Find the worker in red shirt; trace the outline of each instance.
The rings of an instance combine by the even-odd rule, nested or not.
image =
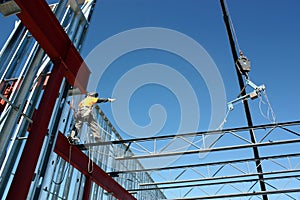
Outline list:
[[[93,108],[93,107],[96,103],[113,102],[117,99],[105,98],[98,98],[98,93],[94,92],[90,92],[92,93],[88,93],[87,97],[84,99],[79,103],[79,107],[77,112],[75,115],[75,124],[73,130],[72,130],[70,135],[68,138],[71,144],[72,143],[79,143],[80,139],[79,140],[78,134],[81,129],[84,122],[87,123],[88,127],[90,128],[90,132],[91,134],[94,138],[96,142],[100,142],[101,141],[100,136],[100,129],[96,119],[94,115]]]

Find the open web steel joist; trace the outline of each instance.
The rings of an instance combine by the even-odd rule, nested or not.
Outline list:
[[[84,37],[75,38],[85,32],[87,18],[79,10],[78,4],[74,0],[71,6],[67,6],[68,0],[62,0],[59,5],[51,5],[56,14],[56,18],[44,1],[32,0],[16,0],[19,11],[18,16],[30,30],[18,23],[10,40],[15,41],[6,45],[6,51],[1,51],[0,65],[10,66],[6,70],[0,69],[1,77],[1,89],[5,88],[9,91],[0,97],[6,101],[1,118],[1,152],[11,152],[9,158],[5,160],[1,181],[0,191],[4,193],[3,199],[142,199],[204,199],[237,198],[261,199],[264,197],[290,199],[299,199],[300,166],[299,137],[299,121],[266,124],[193,133],[175,134],[123,140],[101,110],[97,110],[97,115],[101,129],[101,143],[91,144],[87,138],[87,129],[81,133],[81,141],[89,143],[84,145],[70,146],[66,139],[73,117],[72,102],[73,98],[70,93],[71,85],[80,88],[81,92],[85,92],[89,71],[78,52]],[[211,135],[217,138],[213,143],[207,141]],[[253,148],[259,150],[258,157],[253,156]],[[6,143],[10,143],[10,139],[15,144],[7,149]],[[44,70],[34,71],[35,66]],[[76,79],[78,72],[83,75]],[[263,181],[265,189],[260,188]],[[175,158],[168,162],[168,158]],[[40,46],[36,43],[35,39],[39,42]],[[249,136],[249,130],[253,135]],[[258,170],[262,166],[263,171]]]
[[[131,174],[136,174],[144,172],[150,172],[154,178],[155,182],[148,182],[140,183],[141,188],[131,189],[130,192],[144,192],[152,190],[163,190],[169,197],[174,195],[174,199],[210,199],[243,197],[258,198],[262,195],[266,195],[273,198],[297,199],[297,195],[300,191],[299,187],[300,181],[300,154],[298,148],[300,142],[299,137],[300,126],[300,121],[266,124],[250,127],[242,127],[200,132],[179,134],[174,134],[143,138],[113,141],[109,141],[98,144],[91,144],[84,147],[80,145],[77,147],[86,149],[90,146],[94,146],[98,145],[105,146],[112,145],[117,149],[119,144],[125,144],[135,154],[126,154],[126,149],[114,158],[120,162],[134,160],[138,160],[143,164],[145,160],[153,164],[144,169],[117,171],[107,172],[112,175],[121,177]],[[261,154],[259,159],[265,172],[260,173],[256,171],[255,158],[251,157],[251,150],[253,146],[257,147]],[[222,136],[211,146],[205,147],[205,137],[216,135]],[[266,186],[266,191],[260,191],[258,175],[263,175]],[[249,129],[255,130],[256,143],[252,143],[247,133]],[[161,161],[168,161],[168,158],[178,158],[171,164],[167,166]],[[182,147],[172,148],[172,143],[176,140],[180,141]],[[160,165],[154,166],[158,159],[160,160]],[[186,150],[184,146],[190,146]],[[285,146],[284,150],[280,148]]]

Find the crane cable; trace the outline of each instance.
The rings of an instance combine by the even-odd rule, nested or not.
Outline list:
[[[264,99],[263,98],[262,96],[259,96],[260,99],[259,104],[259,109],[262,116],[268,120],[273,123],[276,123],[276,116],[271,105],[268,97],[265,90],[263,91]],[[262,104],[263,104],[267,106],[267,110],[265,115],[262,109]],[[263,100],[265,99],[265,101]]]
[[[273,110],[267,95],[265,89],[263,93],[265,100],[266,101],[264,101],[262,96],[258,96],[260,97],[259,108],[261,115],[271,122],[276,123],[276,116]],[[238,50],[238,52],[241,52],[241,49],[239,44],[238,39],[233,23],[231,19],[231,17],[226,0],[224,1],[226,6],[226,11],[228,15],[229,21],[230,26],[232,30],[234,41],[235,39],[235,45]],[[262,108],[262,104],[263,104],[267,105],[268,109],[266,114],[263,113]],[[239,94],[238,97],[241,96],[242,92],[245,90],[247,85],[246,84]],[[238,69],[240,70],[239,67]],[[248,77],[247,79],[249,79]],[[240,72],[241,74],[241,71]]]
[[[224,1],[226,6],[225,7],[226,11],[228,15],[230,27],[231,27],[233,35],[235,41],[235,45],[238,50],[238,52],[241,52],[240,46],[238,40],[237,35],[235,29],[233,25],[233,23],[231,19],[231,16],[228,8],[228,4],[227,4],[226,0]]]

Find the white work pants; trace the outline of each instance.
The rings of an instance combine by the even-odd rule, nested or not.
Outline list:
[[[93,108],[91,107],[83,107],[79,109],[75,116],[75,127],[78,133],[81,130],[83,123],[87,123],[87,124],[90,129],[90,135],[92,135],[93,136],[95,140],[100,140],[100,129],[98,124],[94,115]]]

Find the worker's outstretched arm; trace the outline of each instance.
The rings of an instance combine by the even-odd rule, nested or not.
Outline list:
[[[98,98],[97,104],[98,103],[111,102],[113,102],[117,99],[107,98]]]

